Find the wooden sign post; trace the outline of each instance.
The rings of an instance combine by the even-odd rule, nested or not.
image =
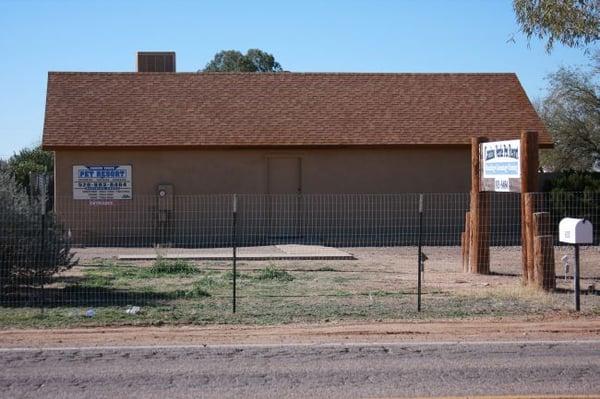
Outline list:
[[[482,274],[488,274],[490,270],[489,265],[489,203],[487,193],[482,191],[481,182],[481,163],[480,144],[488,140],[482,137],[473,137],[471,140],[471,165],[472,163],[471,176],[470,211],[470,232],[469,255],[469,269],[471,273]]]
[[[521,225],[523,276],[523,281],[527,283],[534,280],[534,260],[533,213],[535,209],[531,193],[537,191],[537,173],[539,165],[537,132],[531,131],[522,131],[520,139],[503,141],[489,142],[484,137],[472,137],[471,142],[471,167],[470,220],[468,229],[465,225],[465,234],[468,230],[470,235],[464,234],[464,253],[468,247],[468,268],[472,273],[489,274],[490,270],[490,206],[491,192],[521,192]]]
[[[533,225],[533,214],[535,210],[534,198],[531,193],[537,191],[538,185],[538,179],[537,175],[539,166],[539,154],[538,133],[534,131],[527,131],[523,130],[520,138],[521,152],[520,164],[521,172],[521,231],[523,284],[527,285],[534,282],[535,278],[534,272],[534,248]]]

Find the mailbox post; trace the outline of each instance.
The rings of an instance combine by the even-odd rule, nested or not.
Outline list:
[[[579,244],[574,244],[574,260],[575,264],[574,271],[574,287],[575,309],[576,311],[580,311],[580,276],[579,253]]]
[[[575,310],[580,312],[580,278],[579,255],[579,244],[593,244],[593,228],[592,223],[584,219],[568,218],[563,218],[559,224],[559,240],[562,242],[574,245],[574,258],[575,262],[574,269],[574,284]]]

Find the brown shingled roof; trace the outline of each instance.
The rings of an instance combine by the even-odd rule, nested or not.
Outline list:
[[[466,145],[473,135],[483,135],[493,139],[517,138],[521,129],[533,129],[540,132],[540,144],[550,144],[551,140],[514,74],[389,74],[355,73],[53,73],[49,73],[43,144],[46,149],[68,148],[155,147],[308,146]]]

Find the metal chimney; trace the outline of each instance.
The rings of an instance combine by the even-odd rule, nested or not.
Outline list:
[[[137,72],[176,72],[175,52],[137,52]]]

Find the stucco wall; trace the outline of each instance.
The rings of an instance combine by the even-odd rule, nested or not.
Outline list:
[[[395,193],[418,192],[468,192],[470,183],[470,153],[468,148],[431,149],[375,149],[243,150],[177,151],[56,151],[55,177],[57,197],[72,196],[72,165],[132,164],[133,195],[155,195],[157,184],[173,184],[175,195],[209,194],[218,193],[267,193],[267,156],[291,156],[301,158],[302,193]]]
[[[292,196],[276,197],[251,196],[239,197],[239,235],[247,245],[261,245],[278,242],[320,243],[330,245],[415,245],[418,196],[402,193],[463,193],[456,195],[429,196],[426,200],[425,232],[436,232],[427,239],[437,245],[458,244],[467,205],[470,180],[470,151],[465,149],[367,149],[295,150],[143,151],[57,151],[55,163],[55,206],[58,213],[71,230],[75,243],[83,245],[132,246],[160,243],[190,246],[224,246],[231,240],[231,195],[209,196],[205,194],[264,194],[269,192],[267,164],[270,157],[300,157],[300,174],[302,197]],[[133,200],[115,201],[111,206],[92,206],[85,200],[72,200],[72,166],[79,165],[132,165]],[[175,198],[174,207],[165,217],[158,208],[156,194],[158,184],[173,184]],[[320,196],[316,194],[360,194],[356,196]]]

